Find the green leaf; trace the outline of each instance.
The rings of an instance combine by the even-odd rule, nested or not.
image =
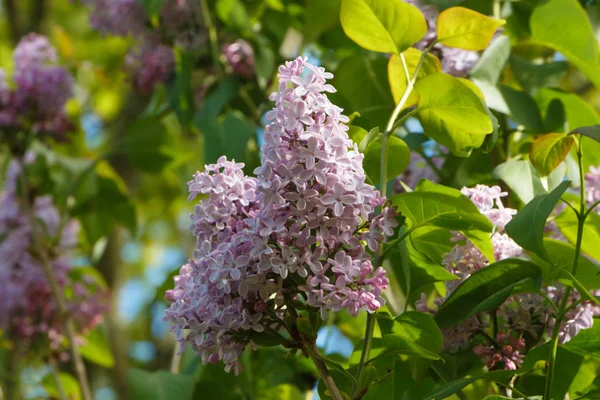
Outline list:
[[[423,15],[418,8],[402,1],[374,0],[342,0],[340,19],[344,31],[349,38],[365,49],[378,52],[399,54],[419,41],[427,31],[427,24]]]
[[[95,174],[91,174],[85,179],[93,182],[93,196],[87,198],[72,209],[72,214],[80,219],[82,223],[88,239],[91,244],[95,243],[98,239],[109,232],[115,224],[119,224],[127,228],[135,237],[137,229],[137,220],[135,208],[131,201],[120,189],[115,180],[102,177]]]
[[[583,329],[572,339],[563,345],[564,348],[584,356],[591,356],[596,358],[600,358],[600,320],[596,319],[595,318],[593,326],[587,329]]]
[[[509,37],[502,35],[492,41],[482,54],[481,57],[470,72],[470,78],[485,81],[493,85],[497,84],[506,63],[510,55],[511,46]]]
[[[213,118],[206,116],[197,121],[198,127],[205,136],[205,163],[215,163],[220,156],[225,155],[229,160],[234,159],[239,162],[244,162],[246,158],[246,151],[249,141],[255,136],[255,128],[244,116],[240,111],[233,111],[217,118]]]
[[[584,226],[582,246],[581,248],[583,253],[591,257],[596,261],[600,261],[600,246],[597,245],[600,243],[600,215],[593,212],[587,215]],[[560,231],[570,243],[574,244],[576,243],[578,223],[577,218],[572,210],[566,207],[557,217],[555,220]]]
[[[253,43],[253,47],[255,56],[255,71],[259,87],[264,90],[273,77],[276,69],[276,57],[273,49],[273,45],[265,36],[256,36],[256,43]]]
[[[505,24],[505,20],[499,20],[488,17],[477,12],[463,7],[452,7],[440,13],[437,20],[437,32],[438,42],[450,47],[460,48],[467,50],[482,50],[487,47],[497,29],[501,26]]]
[[[233,77],[228,77],[219,82],[219,83],[215,90],[209,93],[204,99],[201,110],[194,116],[194,120],[197,126],[205,117],[211,117],[216,118],[221,112],[226,104],[228,104],[238,93],[238,80]]]
[[[596,297],[591,295],[586,288],[578,279],[574,277],[570,271],[565,270],[561,270],[558,275],[558,281],[567,286],[574,288],[579,294],[583,300],[588,301],[595,304],[596,306],[600,305],[600,301]]]
[[[168,134],[162,122],[156,118],[143,118],[130,125],[125,133],[124,144],[125,151],[132,164],[141,169],[150,173],[160,173],[173,158],[161,150],[168,140]]]
[[[560,99],[554,99],[548,104],[543,122],[544,132],[560,132],[564,131],[566,120],[566,115],[564,106]]]
[[[383,337],[386,347],[390,353],[407,355],[410,357],[416,357],[431,360],[439,360],[441,357],[437,354],[427,350],[421,346],[399,334],[390,334]]]
[[[184,127],[188,127],[192,122],[195,109],[195,96],[192,83],[192,72],[196,63],[196,56],[194,52],[189,51],[185,51],[178,47],[174,47],[175,63],[175,77],[174,84],[170,86],[169,100],[177,116],[180,123]]]
[[[154,372],[150,372],[135,368],[129,368],[128,373],[128,381],[130,394],[130,398],[136,400],[166,400],[175,399],[182,400],[191,399],[194,389],[194,376],[175,375],[167,371],[162,370]]]
[[[572,271],[575,249],[573,245],[564,241],[555,239],[545,238],[544,245],[548,254],[548,258],[551,262],[544,260],[534,254],[531,255],[533,260],[543,269],[544,282],[551,282],[557,279],[562,270]],[[600,267],[585,257],[580,257],[576,275],[576,277],[584,286],[587,290],[600,288]]]
[[[154,16],[158,14],[163,6],[164,0],[137,0],[143,7],[146,12],[149,16]]]
[[[495,178],[503,180],[514,193],[520,198],[523,203],[528,203],[536,196],[547,193],[537,173],[529,160],[519,160],[517,161],[508,161],[499,165],[494,169],[493,174]]]
[[[586,126],[575,129],[568,133],[571,135],[574,134],[580,134],[593,140],[597,142],[600,142],[600,125],[596,125],[592,126]]]
[[[114,359],[104,331],[101,327],[99,327],[85,334],[85,344],[79,347],[80,352],[83,357],[89,361],[90,361],[106,368],[112,368],[114,365]]]
[[[405,72],[400,55],[393,54],[390,58],[388,65],[388,78],[392,94],[394,98],[394,102],[397,104],[405,93],[408,84]],[[442,67],[438,58],[429,52],[425,57],[418,74],[417,78],[420,79],[431,74],[442,71]],[[409,48],[403,53],[406,63],[408,71],[408,76],[412,77],[420,60],[422,53],[419,49]],[[411,92],[407,100],[403,109],[411,106],[417,103],[418,98],[415,92]]]
[[[500,85],[498,89],[508,109],[508,114],[519,124],[524,126],[528,131],[537,132],[541,132],[543,129],[543,123],[538,106],[532,97],[528,94],[524,92],[516,90],[506,85]]]
[[[248,16],[243,2],[239,0],[218,0],[215,7],[217,15],[222,22],[229,27],[235,30],[242,31],[249,28]]]
[[[493,126],[485,107],[477,95],[458,79],[443,73],[436,73],[425,77],[416,83],[415,90],[419,96],[418,105],[418,117],[424,129],[425,134],[451,150],[455,155],[464,157],[468,156],[473,149],[480,147],[483,143],[486,135],[493,132]]]
[[[384,127],[393,109],[393,100],[387,80],[387,59],[383,58],[371,59],[362,55],[345,58],[339,65],[330,83],[339,90],[329,96],[332,102],[346,110],[360,113],[353,122],[354,125],[359,125],[367,129],[375,127]]]
[[[541,64],[535,64],[514,54],[510,56],[510,63],[512,72],[519,85],[528,92],[534,94],[540,90],[547,87],[558,87],[560,82],[567,71],[568,67],[568,63],[564,61],[560,61]]]
[[[572,136],[559,133],[548,133],[537,138],[532,144],[530,150],[530,160],[534,166],[542,176],[547,176],[558,167],[559,164],[565,159],[575,142]]]
[[[77,379],[70,374],[63,372],[59,372],[59,379],[66,396],[71,400],[81,400],[82,398],[81,391]],[[47,394],[58,399],[62,397],[56,383],[55,379],[52,374],[47,374],[42,381],[42,385]]]
[[[489,265],[475,272],[457,288],[443,304],[435,315],[435,320],[441,328],[454,326],[468,318],[480,312],[494,309],[501,305],[512,293],[516,285],[522,283],[528,279],[533,279],[538,287],[541,282],[541,270],[537,265],[527,260],[515,258],[510,258]]]
[[[336,27],[339,23],[341,0],[334,0],[323,2],[319,0],[307,0],[304,12],[305,17],[304,28],[304,36],[303,40],[306,45],[319,39],[322,34]]]
[[[564,192],[568,189],[571,181],[564,181],[555,189],[552,192],[538,196],[525,205],[523,209],[519,211],[505,227],[506,233],[518,244],[522,247],[537,254],[544,259],[548,259],[548,255],[544,246],[544,228],[548,218]]]
[[[472,229],[491,232],[492,226],[488,218],[481,214],[475,205],[467,198],[455,189],[447,188],[450,189],[446,193],[422,191],[417,191],[406,193],[402,193],[392,197],[392,202],[407,219],[408,229],[413,230],[426,225],[432,225],[451,230],[467,231]],[[454,194],[451,190],[455,190]]]
[[[388,148],[387,167],[387,181],[394,179],[406,169],[410,163],[410,150],[405,142],[398,137],[392,135],[388,139],[387,150]],[[372,140],[369,140],[366,145],[366,149],[363,151],[364,155],[363,166],[366,173],[373,182],[380,182],[382,141],[381,140],[381,134]],[[376,135],[371,135],[371,132],[367,133],[366,130],[356,126],[351,126],[348,132],[351,139],[356,143],[362,146],[364,140]]]
[[[600,123],[600,117],[591,104],[575,94],[548,89],[542,89],[536,96],[536,100],[543,110],[552,100],[557,99],[561,101],[565,110],[567,122],[567,131],[576,127],[592,126]],[[583,158],[584,170],[586,170],[591,166],[595,166],[600,164],[600,143],[588,140],[584,147]]]
[[[562,399],[566,398],[565,394],[569,393],[568,398],[575,398],[577,393],[587,389],[593,381],[597,374],[598,363],[596,359],[589,358],[575,352],[563,345],[559,345],[557,351],[554,378],[551,399]],[[547,344],[530,350],[521,367],[526,369],[535,368],[532,374],[523,376],[517,381],[516,386],[518,389],[526,393],[543,393],[547,376],[543,373],[546,368],[549,352],[550,351],[549,344]]]
[[[408,360],[406,357],[402,357],[412,375],[415,379],[421,379],[426,372],[432,360],[436,360],[441,359],[440,354],[443,347],[443,337],[442,333],[431,315],[412,311],[408,311],[395,318],[394,322],[391,328],[391,334],[384,334],[383,339],[389,351],[407,350]]]
[[[574,64],[593,82],[596,87],[600,87],[600,54],[592,26],[585,11],[577,0],[550,0],[541,3],[534,9],[530,19],[531,42],[549,47],[564,54],[570,62]]]
[[[446,399],[458,392],[465,387],[481,379],[492,382],[497,382],[505,384],[508,384],[514,375],[520,375],[525,373],[527,371],[520,370],[516,371],[504,370],[500,370],[496,371],[493,371],[465,378],[462,378],[448,382],[438,387],[425,398],[425,400],[441,400]]]

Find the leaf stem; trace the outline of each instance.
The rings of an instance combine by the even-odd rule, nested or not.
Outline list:
[[[360,388],[360,382],[362,373],[366,364],[367,364],[369,357],[371,348],[376,318],[376,314],[375,313],[371,314],[368,314],[367,319],[365,333],[365,337],[362,351],[360,360],[358,366],[356,377],[356,381],[353,385],[351,397],[354,398]]]
[[[25,212],[30,220],[31,230],[32,246],[39,256],[46,278],[50,286],[53,297],[58,309],[59,317],[62,321],[69,344],[74,367],[81,389],[83,400],[93,400],[89,383],[87,377],[85,365],[76,343],[76,332],[74,323],[71,314],[68,309],[66,302],[53,270],[48,254],[41,241],[38,235],[39,230],[36,228],[37,222],[34,212],[29,203],[30,202],[28,183],[25,174],[25,163],[21,158],[20,162],[21,168],[21,180],[23,195],[23,203]]]
[[[552,392],[552,388],[555,372],[557,351],[561,324],[571,291],[571,287],[566,287],[565,291],[561,300],[556,317],[552,335],[550,353],[548,364],[548,369],[544,394],[543,398],[551,400]],[[580,134],[577,143],[577,155],[580,178],[580,198],[579,211],[577,215],[578,224],[577,235],[572,271],[574,277],[576,273],[580,256],[583,237],[584,222],[587,215],[585,208],[585,202],[584,198],[585,192],[585,182],[583,172],[583,168],[581,142],[582,138]]]

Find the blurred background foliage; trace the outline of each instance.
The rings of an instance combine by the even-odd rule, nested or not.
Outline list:
[[[203,0],[210,13],[201,15],[200,45],[192,49],[173,46],[175,63],[166,80],[149,91],[140,91],[125,68],[127,53],[138,44],[135,37],[103,34],[89,27],[89,8],[75,0],[3,0],[0,10],[0,67],[9,72],[14,68],[11,53],[20,38],[31,31],[46,34],[75,78],[74,96],[67,104],[68,115],[77,123],[68,140],[43,148],[39,177],[58,198],[76,183],[75,202],[69,211],[81,220],[84,229],[76,265],[95,269],[112,293],[113,308],[100,328],[90,334],[83,350],[96,399],[296,399],[311,398],[317,375],[311,363],[299,355],[288,354],[281,346],[244,353],[244,370],[239,378],[225,373],[221,364],[204,366],[189,352],[184,353],[179,376],[167,371],[178,363],[168,325],[162,318],[166,304],[163,297],[174,276],[194,248],[193,237],[187,230],[190,205],[185,184],[195,171],[224,154],[246,164],[248,174],[259,164],[259,149],[265,114],[272,106],[267,96],[276,89],[276,68],[286,60],[302,55],[334,72],[332,101],[354,117],[352,124],[366,128],[383,127],[394,107],[387,71],[387,57],[361,49],[343,33],[339,20],[340,0]],[[469,159],[448,156],[443,171],[443,182],[457,187],[496,182],[492,169],[512,154],[526,153],[535,133],[545,132],[552,119],[551,99],[562,98],[570,127],[600,123],[600,93],[593,80],[600,79],[598,60],[590,76],[566,60],[565,55],[531,39],[530,16],[540,1],[432,0],[440,10],[456,4],[508,20],[503,32],[511,39],[511,60],[498,73],[497,107],[489,106],[497,112],[505,101],[509,106],[501,115],[517,129],[488,155],[476,150]],[[364,314],[355,319],[341,312],[329,324],[318,343],[333,358],[345,364],[363,335]],[[233,72],[219,49],[240,38],[251,44],[254,55],[253,75],[242,76]],[[24,392],[27,398],[44,397],[56,392],[43,361],[24,370]],[[582,1],[593,27],[594,38],[571,36],[573,43],[599,38],[600,8],[594,1]],[[155,24],[163,0],[140,0]],[[78,398],[76,383],[67,370],[61,378],[73,398]],[[599,162],[600,152],[587,151],[586,167]],[[484,66],[471,75],[483,82],[489,77]],[[416,150],[424,140],[411,136],[405,140]],[[462,389],[476,396],[483,382]],[[563,16],[553,15],[560,26]],[[494,101],[484,90],[488,104]],[[406,134],[416,125],[407,124]]]

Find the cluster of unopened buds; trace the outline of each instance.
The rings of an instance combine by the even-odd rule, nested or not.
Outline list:
[[[330,102],[326,94],[336,90],[325,81],[333,76],[299,57],[279,68],[279,90],[270,96],[276,106],[267,116],[262,164],[255,171],[256,177],[245,176],[242,165],[222,158],[214,165],[209,165],[189,183],[190,199],[203,195],[203,200],[195,206],[190,229],[198,240],[193,259],[181,268],[180,275],[175,278],[175,288],[165,295],[172,303],[164,318],[172,320],[175,338],[185,347],[188,342],[205,362],[225,361],[227,370],[240,371],[239,356],[247,344],[252,344],[253,332],[280,332],[282,319],[295,313],[295,305],[310,309],[325,319],[330,311],[348,310],[355,317],[361,309],[372,313],[384,304],[382,293],[389,283],[383,268],[374,268],[369,251],[376,252],[386,236],[392,235],[397,224],[395,212],[366,180],[362,165],[363,156],[348,136],[345,116],[341,114],[342,110]]]
[[[67,69],[59,65],[57,52],[46,37],[32,33],[22,38],[13,52],[13,59],[15,66],[14,74],[10,77],[6,76],[4,71],[0,68],[0,132],[13,133],[28,131],[38,134],[51,134],[60,139],[72,127],[64,111],[65,104],[72,94],[72,78]]]
[[[543,285],[541,289],[547,298],[535,293],[520,294],[509,297],[496,313],[499,330],[493,342],[488,335],[483,335],[484,342],[475,346],[472,350],[480,356],[489,368],[515,369],[522,363],[523,353],[546,338],[551,336],[555,320],[556,310],[549,304],[550,300],[558,304],[564,294],[564,287],[558,283],[554,286]],[[478,185],[474,188],[463,188],[462,193],[471,199],[482,214],[487,216],[495,227],[491,237],[494,253],[494,260],[488,260],[475,245],[459,233],[454,235],[455,240],[463,242],[458,244],[444,256],[443,265],[459,279],[446,282],[446,298],[435,298],[434,307],[429,307],[425,294],[415,303],[418,311],[433,313],[449,297],[456,288],[476,271],[494,262],[513,257],[527,257],[522,248],[504,233],[504,228],[517,211],[503,206],[501,198],[508,195],[497,186]],[[470,348],[475,337],[480,337],[490,326],[489,315],[477,314],[454,327],[443,329],[445,349],[451,352]],[[590,328],[593,324],[593,317],[600,314],[600,309],[589,302],[582,302],[568,312],[562,321],[559,336],[559,342],[564,343],[576,336],[581,330]],[[567,305],[575,304],[580,298],[579,292],[572,290]],[[534,343],[525,343],[525,337],[531,338]]]
[[[47,195],[26,200],[20,196],[18,189],[24,166],[14,159],[10,164],[4,186],[4,191],[0,193],[0,281],[2,285],[2,295],[0,299],[0,336],[17,344],[17,349],[25,356],[46,356],[39,350],[50,348],[53,353],[63,359],[68,356],[65,350],[64,321],[44,271],[43,258],[34,244],[34,233],[44,246],[51,246],[46,252],[60,290],[71,293],[67,300],[67,308],[77,328],[77,332],[82,335],[102,322],[102,315],[108,308],[107,293],[96,280],[85,276],[75,281],[70,275],[72,254],[77,242],[78,225],[74,220],[63,224],[51,197]],[[25,162],[33,162],[32,156],[28,154]],[[30,206],[34,219],[25,211]],[[77,340],[84,341],[81,335]]]
[[[254,53],[252,48],[249,43],[242,39],[239,39],[222,47],[222,53],[233,74],[246,78],[252,78],[254,75]]]

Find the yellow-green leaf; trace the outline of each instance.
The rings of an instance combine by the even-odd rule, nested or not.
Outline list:
[[[542,176],[547,176],[563,161],[568,154],[574,143],[574,140],[572,136],[561,133],[549,133],[537,138],[532,144],[530,150],[530,160],[535,167]]]
[[[392,55],[388,63],[388,79],[395,103],[398,103],[406,90],[408,84],[403,64],[400,55]],[[435,55],[428,53],[425,58],[417,76],[418,79],[442,71],[442,67],[440,61]],[[422,53],[419,49],[409,48],[403,53],[408,71],[408,76],[412,77],[421,57]],[[417,100],[416,94],[413,91],[409,96],[403,109],[416,104]]]
[[[401,0],[343,0],[340,13],[340,18],[343,29],[347,36],[363,48],[373,51],[399,54],[420,40],[427,31],[427,24],[423,15],[417,8]]]
[[[468,50],[482,50],[486,48],[491,40],[496,30],[501,26],[505,24],[504,20],[495,19],[466,8],[460,7],[452,7],[440,13],[437,22],[438,41],[449,47],[453,47]]]
[[[416,82],[415,89],[419,97],[418,104],[418,116],[426,135],[447,147],[457,156],[465,157],[469,155],[472,150],[481,146],[487,134],[493,132],[493,125],[485,106],[477,94],[458,79],[443,73],[435,73]]]

